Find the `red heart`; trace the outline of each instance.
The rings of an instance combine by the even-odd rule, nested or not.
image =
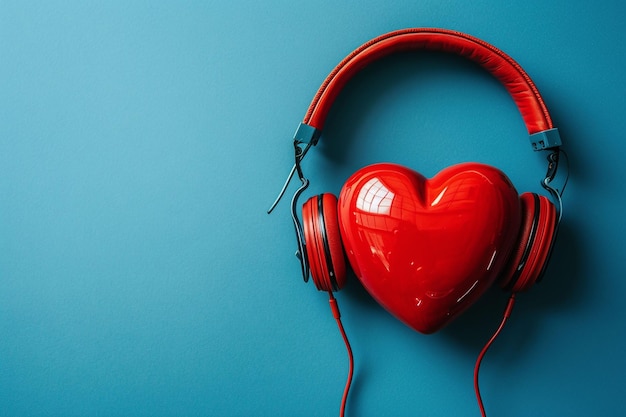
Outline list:
[[[431,333],[437,331],[466,309],[490,287],[502,271],[513,248],[520,228],[521,214],[518,194],[508,178],[496,168],[476,163],[465,163],[447,168],[429,180],[413,170],[394,164],[377,164],[359,170],[348,179],[339,196],[339,219],[341,234],[350,264],[367,291],[385,308],[404,323],[422,333]]]

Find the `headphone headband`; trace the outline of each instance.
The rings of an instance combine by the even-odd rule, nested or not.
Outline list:
[[[362,69],[377,60],[396,52],[418,50],[440,51],[455,54],[472,60],[481,65],[503,84],[514,100],[525,122],[534,149],[539,150],[559,147],[561,143],[558,132],[554,127],[546,105],[534,83],[518,63],[498,48],[472,36],[459,32],[442,29],[420,28],[412,28],[392,32],[382,35],[362,45],[341,61],[327,77],[313,99],[295,137],[296,142],[316,144],[327,116],[332,105],[342,89],[350,79]]]

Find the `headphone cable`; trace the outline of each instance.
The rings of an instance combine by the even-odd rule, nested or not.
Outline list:
[[[338,305],[332,291],[329,291],[329,301],[332,313],[336,321],[346,347],[349,359],[349,369],[347,381],[344,389],[340,411],[340,417],[344,417],[347,400],[353,376],[354,368],[354,362],[352,350],[347,336],[341,320],[341,317]]]
[[[477,359],[474,370],[474,387],[476,396],[482,417],[486,417],[486,414],[483,402],[480,393],[478,376],[481,363],[487,351],[501,332],[511,314],[515,301],[515,293],[512,293],[509,299],[500,324],[495,332],[482,349]]]
[[[504,312],[503,317],[497,329],[482,349],[478,356],[474,370],[474,388],[480,411],[482,417],[486,417],[486,413],[480,392],[479,383],[479,374],[480,366],[484,357],[488,350],[499,335],[503,329],[512,312],[513,307],[515,303],[515,292],[510,297]],[[345,344],[349,359],[349,370],[347,379],[343,394],[340,411],[340,417],[344,417],[347,400],[353,377],[354,367],[354,360],[351,346],[341,320],[341,316],[337,301],[332,292],[333,291],[329,291],[329,303],[333,314]]]

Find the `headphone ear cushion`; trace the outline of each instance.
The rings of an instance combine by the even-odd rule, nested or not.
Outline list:
[[[522,222],[517,247],[513,252],[510,259],[508,268],[504,276],[503,287],[515,293],[530,289],[540,277],[546,266],[554,237],[557,218],[556,208],[547,198],[533,193],[525,193],[520,196]]]
[[[303,226],[307,257],[310,267],[312,278],[318,290],[335,291],[344,287],[346,280],[346,261],[339,229],[337,199],[334,195],[327,193],[310,198],[303,204]]]

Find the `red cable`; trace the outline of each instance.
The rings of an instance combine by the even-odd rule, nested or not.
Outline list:
[[[331,291],[329,291],[330,298],[329,301],[333,315],[335,318],[346,347],[349,358],[349,371],[347,381],[345,386],[341,404],[340,413],[340,417],[345,417],[345,410],[348,396],[353,376],[354,366],[354,362],[352,350],[347,336],[342,323],[340,313],[337,302],[333,295]]]
[[[512,294],[508,302],[500,325],[482,349],[476,361],[474,372],[474,387],[478,403],[482,417],[486,417],[486,414],[479,387],[479,371],[482,360],[490,347],[502,331],[507,321],[511,314],[515,301],[515,294]],[[352,350],[346,333],[342,323],[339,308],[336,299],[329,290],[329,301],[332,313],[336,320],[339,329],[345,344],[349,359],[349,369],[347,381],[344,389],[340,411],[340,417],[344,417],[347,400],[353,376],[354,368],[354,362]]]
[[[504,313],[503,318],[499,326],[493,335],[485,345],[481,351],[477,359],[474,370],[474,386],[475,392],[482,417],[486,417],[486,414],[481,396],[479,386],[478,375],[481,362],[487,351],[503,329],[505,324],[507,320],[510,316],[515,300],[515,294],[513,293],[510,297]]]

